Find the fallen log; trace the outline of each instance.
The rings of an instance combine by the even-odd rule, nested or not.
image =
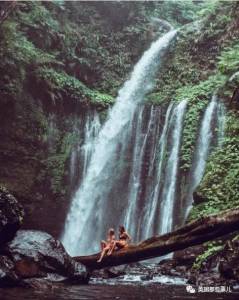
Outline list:
[[[119,250],[114,252],[109,256],[104,257],[100,263],[96,262],[99,257],[99,253],[87,256],[80,256],[74,257],[75,260],[83,264],[90,270],[98,269],[130,263],[148,259],[165,255],[165,254],[203,243],[232,232],[239,230],[239,207],[238,209],[228,210],[216,215],[212,215],[200,218],[185,225],[172,232],[159,236],[152,237],[135,245],[131,245],[126,249]]]

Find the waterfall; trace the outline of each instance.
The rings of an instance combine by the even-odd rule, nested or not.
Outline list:
[[[217,145],[220,147],[222,147],[224,139],[225,127],[225,117],[226,113],[225,112],[225,108],[224,104],[220,101],[218,101],[217,104]]]
[[[140,60],[135,66],[130,78],[120,90],[115,104],[109,113],[108,118],[100,131],[92,152],[85,175],[73,199],[67,219],[62,240],[64,245],[69,253],[73,255],[81,253],[88,253],[94,250],[98,250],[98,242],[102,237],[107,224],[105,224],[105,215],[110,213],[107,206],[110,205],[110,194],[112,186],[114,183],[114,174],[118,176],[117,170],[121,168],[120,162],[123,161],[124,151],[129,140],[130,134],[133,124],[132,120],[139,105],[143,102],[145,94],[152,88],[152,82],[158,67],[165,52],[171,41],[176,36],[176,31],[170,31],[151,45],[151,47],[145,52]],[[121,217],[116,214],[112,218]]]
[[[216,95],[213,95],[212,99],[208,105],[203,116],[200,129],[199,134],[196,145],[196,148],[193,161],[192,168],[190,172],[190,180],[188,192],[187,196],[186,205],[185,215],[186,218],[192,206],[193,198],[193,193],[199,184],[203,177],[205,171],[207,159],[212,147],[213,133],[213,128],[215,125],[215,119],[216,117],[217,137],[217,143],[220,147],[222,145],[224,134],[225,112],[224,105],[218,100]]]
[[[166,168],[165,181],[163,190],[162,195],[161,207],[160,212],[160,219],[159,230],[160,234],[166,233],[172,230],[173,222],[173,212],[175,197],[176,188],[177,180],[177,175],[179,159],[179,153],[181,141],[181,137],[183,126],[183,121],[184,115],[186,108],[187,103],[185,100],[178,104],[172,115],[170,122],[171,124],[175,119],[172,135],[172,144],[169,155]]]
[[[86,173],[89,163],[94,147],[95,141],[96,136],[97,138],[101,126],[99,116],[95,111],[92,113],[88,113],[86,118],[84,134],[84,143],[81,149],[81,153],[83,165],[83,171],[82,176],[85,177]]]
[[[100,122],[99,115],[96,111],[87,111],[84,118],[79,123],[79,119],[73,120],[73,135],[77,138],[77,142],[73,145],[72,150],[70,155],[69,176],[70,183],[71,187],[71,190],[74,190],[76,185],[80,178],[85,176],[88,163],[93,150],[94,146],[95,139],[99,132],[101,126]],[[82,140],[84,141],[82,145]]]
[[[142,238],[146,238],[154,234],[154,226],[157,210],[159,199],[160,191],[163,183],[162,182],[163,165],[166,148],[169,129],[169,120],[172,112],[173,104],[172,102],[168,107],[166,115],[162,132],[159,141],[157,150],[158,154],[157,161],[152,161],[157,164],[156,169],[156,173],[154,178],[156,179],[152,189],[151,190],[146,207],[145,208],[143,220],[142,224],[143,230],[143,234]]]
[[[151,107],[150,117],[147,126],[146,133],[142,136],[142,127],[144,123],[140,113],[138,119],[136,141],[133,158],[133,164],[131,174],[130,187],[130,191],[128,195],[129,203],[128,203],[126,216],[124,222],[126,228],[130,228],[130,232],[136,242],[154,234],[158,234],[160,230],[165,232],[171,229],[173,222],[173,210],[176,187],[180,145],[183,124],[183,120],[187,102],[183,101],[177,105],[171,103],[168,107],[164,121],[163,129],[160,131],[158,127],[159,119],[159,112],[155,111],[155,107]],[[145,162],[149,163],[149,171],[142,174],[142,167]],[[171,146],[170,152],[167,160],[167,164],[165,164],[166,149]],[[150,141],[150,136],[154,135],[154,142]],[[147,148],[151,148],[151,152],[147,155]],[[146,185],[144,194],[142,191]],[[156,140],[159,141],[157,146]],[[158,219],[161,221],[157,224]],[[162,175],[166,172],[165,176]]]
[[[140,110],[137,120],[136,133],[136,137],[133,157],[132,162],[132,166],[131,175],[129,183],[128,204],[125,219],[123,223],[125,224],[126,228],[130,228],[130,231],[135,240],[139,240],[141,238],[140,229],[140,214],[138,210],[140,209],[140,203],[138,203],[140,200],[141,185],[142,169],[144,161],[144,157],[146,154],[146,150],[150,137],[152,131],[157,139],[157,133],[158,129],[157,122],[159,125],[158,119],[159,113],[155,107],[151,106],[149,120],[147,126],[146,133],[142,134],[144,122],[142,120],[143,106]],[[151,150],[148,161],[151,161],[150,166],[149,175],[153,170],[153,163],[155,159],[155,149],[150,145]]]
[[[78,156],[79,148],[78,150],[78,145],[74,147],[73,148],[71,152],[70,159],[70,183],[71,189],[73,189],[75,184],[75,182],[77,175],[77,170]]]
[[[70,158],[69,175],[70,185],[71,191],[73,191],[75,187],[78,177],[78,165],[80,153],[80,142],[81,130],[82,125],[81,124],[78,120],[73,120],[73,129],[72,129],[74,137],[75,136],[77,136],[77,143],[74,144],[71,150]]]

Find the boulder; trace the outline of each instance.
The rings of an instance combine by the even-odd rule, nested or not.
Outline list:
[[[19,278],[15,272],[14,268],[14,264],[8,257],[4,256],[0,256],[0,287],[14,286],[18,284],[19,282]]]
[[[193,191],[193,203],[196,205],[200,204],[207,201],[207,199],[204,199],[206,198],[202,196],[199,192],[195,191],[194,193]]]
[[[239,282],[239,236],[237,236],[237,237],[227,242],[221,254],[220,260],[219,263],[219,270],[221,275],[226,279],[231,279],[236,280],[238,284]]]
[[[83,265],[76,261],[68,255],[60,241],[57,240],[47,233],[35,230],[19,230],[13,240],[7,244],[4,250],[6,255],[12,258],[15,265],[16,274],[21,278],[44,277],[50,274],[58,274],[67,277],[68,280],[77,281],[77,283],[87,283],[89,279],[89,275],[86,269]]]
[[[122,265],[118,266],[107,268],[100,270],[95,270],[93,274],[95,278],[105,278],[103,279],[115,278],[126,274],[127,265]]]
[[[192,284],[208,286],[212,285],[219,286],[237,286],[239,282],[239,236],[235,237],[237,238],[227,240],[224,246],[219,250],[206,257],[202,263],[199,269],[191,269],[188,273],[188,283]]]
[[[179,265],[187,266],[187,268],[193,267],[192,266],[196,259],[198,255],[199,255],[204,252],[204,246],[202,245],[197,245],[195,246],[189,247],[185,249],[181,250],[175,252],[173,256],[176,262],[174,263],[178,266]]]
[[[20,227],[23,221],[24,213],[23,207],[19,204],[15,197],[8,192],[8,190],[3,187],[0,187],[0,246],[11,240],[14,236],[16,232]]]

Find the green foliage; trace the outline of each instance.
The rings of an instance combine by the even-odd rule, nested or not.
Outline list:
[[[229,75],[233,72],[235,72],[239,70],[239,43],[237,43],[230,47],[226,48],[221,54],[219,57],[218,67],[221,72],[225,74],[229,74]]]
[[[171,101],[169,100],[171,99],[169,99],[162,95],[162,92],[153,92],[146,96],[147,97],[146,99],[147,103],[155,105],[160,105],[164,104]]]
[[[64,176],[66,167],[66,162],[70,154],[73,136],[72,134],[66,134],[57,142],[60,142],[60,151],[57,151],[48,158],[46,164],[47,162],[47,171],[49,175],[51,187],[52,192],[55,193],[61,193]]]
[[[34,68],[34,66],[47,64],[55,62],[55,57],[52,55],[44,52],[40,49],[36,48],[33,43],[26,38],[23,33],[19,30],[17,22],[9,20],[3,23],[0,29],[0,70],[3,75],[0,80],[1,86],[3,86],[4,93],[7,95],[11,95],[17,98],[22,91],[22,87],[27,76],[29,68]]]
[[[91,103],[100,105],[101,106],[105,108],[106,108],[113,104],[114,100],[112,97],[112,96],[98,92],[99,91],[94,91],[90,90],[89,92],[89,96],[91,100]]]
[[[19,10],[18,11],[18,15],[21,19],[22,25],[24,26],[36,28],[38,29],[43,28],[47,31],[52,30],[56,31],[59,30],[59,23],[53,16],[49,10],[40,3],[34,1],[30,1],[28,2],[20,2],[18,6]]]
[[[38,81],[43,80],[48,86],[51,91],[55,93],[58,92],[64,96],[69,98],[80,102],[89,101],[94,104],[99,104],[106,105],[112,104],[113,99],[110,95],[102,94],[100,92],[92,90],[87,87],[81,82],[74,77],[70,76],[63,72],[58,72],[53,69],[39,68],[36,75]]]
[[[216,75],[209,76],[207,80],[202,81],[198,84],[197,85],[193,85],[189,84],[180,88],[176,91],[176,95],[175,99],[178,101],[185,99],[192,103],[193,104],[197,104],[202,100],[209,100],[213,93],[219,89],[225,82],[226,81],[226,77],[220,74],[216,74]]]
[[[152,103],[162,105],[172,100],[177,101],[187,99],[188,105],[182,141],[181,170],[188,171],[190,167],[198,128],[198,123],[208,102],[215,91],[224,89],[225,82],[238,68],[238,44],[236,40],[238,33],[236,4],[217,1],[198,3],[194,1],[122,2],[109,3],[64,1],[42,2],[19,1],[16,11],[0,26],[0,69],[1,101],[8,103],[7,95],[11,95],[16,104],[16,114],[12,131],[5,134],[6,138],[1,140],[1,146],[5,154],[18,156],[30,163],[17,164],[11,169],[17,178],[13,184],[27,196],[37,177],[39,185],[51,177],[52,192],[59,193],[62,189],[67,161],[74,138],[67,130],[63,129],[63,134],[56,133],[56,144],[46,159],[43,145],[47,139],[47,121],[40,108],[32,107],[25,109],[30,102],[34,102],[31,90],[28,83],[36,79],[36,90],[42,90],[49,94],[52,99],[69,104],[73,101],[86,106],[92,105],[103,108],[107,107],[113,103],[113,96],[128,75],[132,67],[152,40],[159,35],[158,29],[153,28],[152,16],[165,19],[177,27],[203,17],[203,21],[184,26],[180,31],[176,42],[169,53],[158,77],[156,89],[147,99]],[[229,116],[227,120],[227,137],[222,149],[217,149],[210,158],[204,179],[197,192],[208,201],[192,208],[192,218],[238,205],[238,157],[238,116]],[[1,166],[2,174],[8,179],[11,175],[5,166]],[[22,102],[28,98],[28,104]],[[100,114],[105,118],[105,111]],[[46,101],[45,97],[39,100]]]
[[[238,188],[239,184],[239,128],[238,116],[232,113],[227,116],[225,139],[222,148],[218,149],[211,156],[207,165],[205,175],[197,191],[198,195],[202,197],[206,201],[194,206],[190,214],[189,219],[193,219],[203,215],[208,215],[212,213],[217,213],[220,211],[228,209],[232,209],[239,206],[239,192]]]
[[[190,105],[189,107],[186,114],[184,122],[183,134],[181,152],[181,161],[180,168],[185,172],[189,170],[191,166],[193,156],[194,148],[195,150],[196,139],[198,131],[198,125],[201,118],[202,114],[205,109],[207,102],[208,101],[202,100],[197,103],[198,104]]]
[[[201,3],[199,3],[189,0],[190,1],[177,0],[174,0],[170,1],[162,1],[158,2],[155,6],[154,14],[160,17],[163,16],[163,20],[164,19],[168,21],[172,24],[176,26],[182,25],[193,21],[197,18],[197,12],[201,7]]]
[[[207,16],[212,14],[215,10],[219,2],[219,0],[212,0],[210,1],[204,1],[204,3],[203,3],[201,8],[197,13],[197,14],[200,18],[204,17],[208,17]]]
[[[192,268],[196,270],[200,270],[204,262],[206,262],[211,257],[216,255],[223,250],[223,246],[221,241],[213,241],[206,244],[206,249],[203,253],[198,256],[197,257],[192,267]]]
[[[196,139],[198,131],[198,125],[205,109],[214,92],[221,86],[224,84],[225,80],[224,76],[217,75],[215,76],[211,76],[206,80],[201,82],[197,85],[187,85],[177,90],[175,99],[178,101],[185,99],[187,99],[188,103],[188,108],[187,113],[185,117],[184,123],[182,143],[181,154],[181,159],[180,168],[185,172],[189,170],[191,166],[192,161],[192,157],[196,143]]]

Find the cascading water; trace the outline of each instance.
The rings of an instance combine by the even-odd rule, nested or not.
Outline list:
[[[70,184],[71,190],[74,190],[75,184],[76,184],[78,165],[80,149],[80,145],[78,141],[73,147],[71,151],[70,159],[70,163],[69,174]],[[73,125],[73,131],[74,135],[79,136],[81,136],[81,129],[80,131],[81,126],[80,127],[78,123],[76,124]]]
[[[133,71],[131,78],[120,91],[115,105],[109,113],[108,119],[101,129],[97,113],[88,114],[84,121],[83,145],[77,144],[71,155],[71,178],[76,178],[76,164],[81,171],[78,174],[81,180],[80,188],[76,192],[68,215],[62,240],[67,250],[73,255],[82,253],[86,254],[99,249],[99,242],[103,237],[109,227],[115,227],[122,223],[127,227],[135,242],[144,239],[152,235],[165,233],[171,231],[174,227],[175,202],[178,183],[178,170],[183,122],[187,104],[185,100],[177,104],[172,102],[167,109],[156,106],[142,105],[144,94],[148,91],[157,66],[156,57],[161,55],[164,48],[163,43],[168,44],[176,32],[171,32],[154,44],[144,55]],[[214,96],[204,113],[198,138],[191,172],[187,199],[182,214],[189,210],[192,200],[192,194],[202,178],[205,168],[208,155],[211,149],[215,144],[215,132],[217,132],[217,146],[222,145],[224,132],[225,112],[223,104]],[[145,85],[141,84],[145,79]]]
[[[143,230],[143,234],[142,239],[153,235],[154,231],[154,227],[155,219],[157,216],[157,209],[159,201],[159,197],[162,186],[162,178],[163,168],[164,164],[163,164],[166,148],[169,129],[169,119],[172,113],[173,103],[171,103],[168,107],[162,132],[160,137],[159,142],[157,149],[158,155],[157,160],[154,159],[151,163],[156,164],[156,173],[154,177],[156,179],[151,190],[149,194],[148,201],[144,211],[144,215],[142,225]],[[150,168],[153,169],[153,167]]]
[[[137,118],[136,133],[136,138],[134,151],[132,163],[133,164],[131,174],[129,185],[128,201],[129,201],[127,208],[126,216],[124,222],[126,229],[130,227],[130,231],[132,235],[137,241],[139,233],[138,230],[140,228],[137,220],[139,220],[138,208],[139,208],[138,202],[141,185],[142,167],[143,161],[143,157],[144,157],[149,136],[151,127],[155,122],[156,113],[154,113],[154,108],[152,105],[150,112],[150,116],[146,132],[143,136],[142,131],[143,124],[142,120],[143,108],[142,106],[139,112],[139,117]]]
[[[186,108],[187,103],[184,99],[175,109],[171,119],[170,124],[175,119],[172,136],[171,150],[168,159],[166,168],[165,181],[163,190],[162,195],[162,199],[160,213],[160,218],[159,231],[161,234],[166,233],[172,230],[173,222],[173,212],[175,197],[177,178],[177,174],[179,159],[179,153],[181,140],[181,136],[183,127],[183,121],[184,115]]]
[[[214,95],[211,101],[208,105],[204,114],[202,121],[198,138],[191,172],[190,181],[186,203],[185,218],[187,216],[192,206],[193,198],[193,193],[201,181],[205,171],[206,164],[211,148],[212,141],[213,137],[213,127],[216,125],[218,131],[217,138],[217,143],[220,147],[223,142],[224,132],[225,114],[225,110],[223,104],[218,100],[216,95]]]
[[[88,113],[86,120],[83,148],[82,146],[81,151],[81,156],[83,157],[82,162],[83,160],[83,172],[82,174],[83,178],[86,174],[86,173],[91,156],[94,149],[95,138],[97,137],[101,126],[99,116],[94,110],[93,115],[92,113]]]
[[[70,159],[70,164],[69,173],[71,189],[74,190],[76,185],[79,178],[83,178],[85,176],[90,157],[92,153],[96,136],[98,135],[101,125],[98,113],[95,111],[88,111],[85,115],[85,119],[82,120],[83,122],[76,120],[73,123],[73,132],[75,136],[79,136],[78,142],[74,146],[71,152]],[[84,142],[83,145],[81,144],[82,138]]]
[[[122,157],[124,158],[126,146],[129,141],[135,112],[144,99],[145,94],[152,88],[152,81],[165,51],[176,34],[176,31],[170,31],[151,45],[150,49],[146,51],[135,67],[130,78],[124,85],[120,91],[115,104],[110,112],[107,120],[101,129],[93,150],[91,158],[84,177],[79,189],[74,196],[65,226],[64,234],[62,240],[64,245],[70,254],[75,255],[81,253],[88,253],[94,250],[98,250],[98,242],[102,237],[106,228],[111,226],[112,219],[105,220],[104,215],[109,214],[108,207],[110,204],[110,195],[114,181],[114,173],[116,177],[120,173]],[[118,215],[118,223],[123,220]],[[113,219],[117,218],[117,213],[111,218]]]
[[[225,108],[224,104],[220,101],[218,101],[217,104],[217,143],[219,147],[222,147],[224,139],[225,125],[225,117],[226,113],[225,112]]]
[[[142,128],[143,124],[141,114],[139,115],[137,127],[138,127],[136,137],[135,152],[133,156],[133,166],[131,171],[130,190],[128,197],[128,203],[126,216],[124,221],[125,227],[130,228],[130,232],[136,241],[144,239],[154,234],[159,233],[161,229],[163,233],[171,229],[172,225],[174,201],[176,185],[181,135],[183,126],[183,119],[186,107],[186,101],[183,101],[177,105],[171,103],[168,107],[164,121],[164,125],[161,132],[158,127],[159,119],[159,112],[153,114],[155,108],[151,106],[151,111],[145,134],[142,139]],[[148,172],[142,174],[142,165],[149,161]],[[168,144],[172,145],[166,164],[165,159]],[[154,135],[154,142],[150,141],[150,133]],[[153,150],[147,155],[147,148]],[[162,175],[166,167],[166,173],[164,177]],[[158,145],[154,146],[157,140],[159,141]],[[146,185],[144,194],[142,191]],[[161,201],[161,207],[158,206]]]

